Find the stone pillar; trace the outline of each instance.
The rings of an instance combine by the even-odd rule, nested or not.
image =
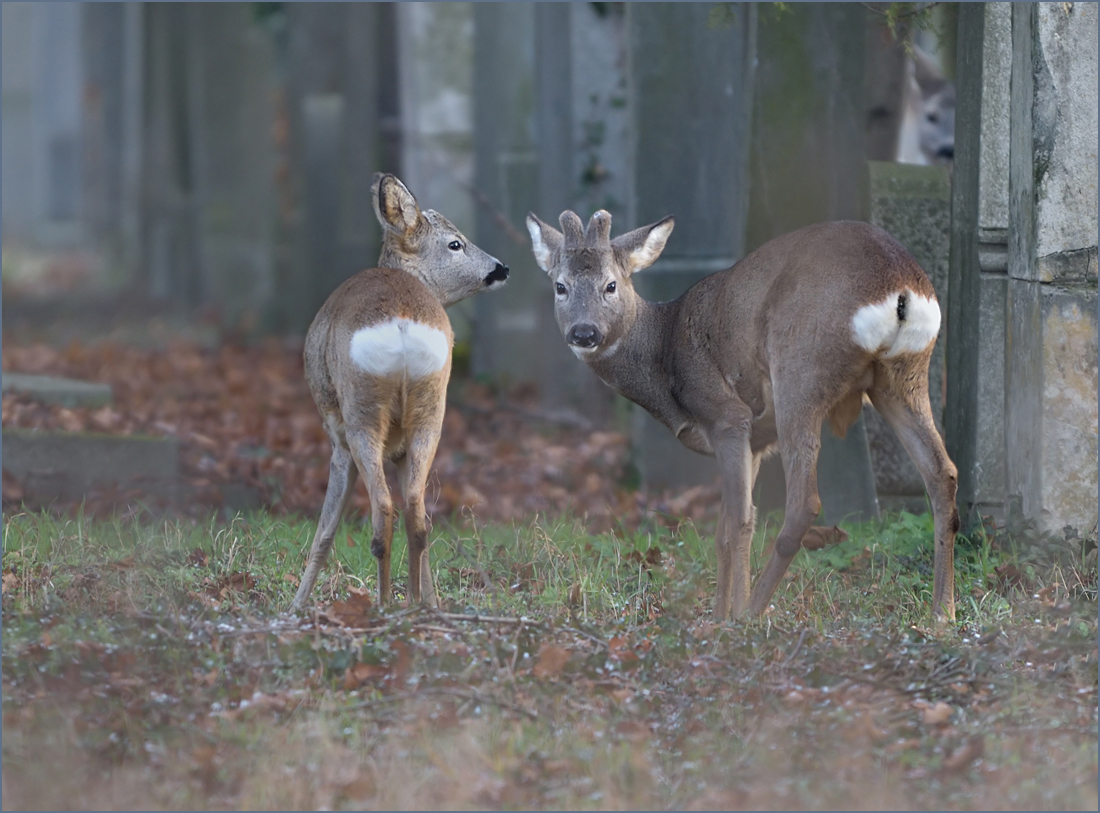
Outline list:
[[[757,48],[759,56],[753,100],[751,177],[745,249],[752,249],[777,236],[812,223],[841,219],[863,219],[868,211],[866,183],[866,86],[865,82],[866,10],[855,4],[795,4],[785,13],[761,6]],[[822,523],[879,515],[864,422],[860,419],[841,441],[824,428],[818,469],[819,489],[823,505]],[[784,507],[785,491],[778,457],[766,461],[758,479],[756,497],[761,512]]]
[[[554,224],[562,211],[572,208],[583,220],[602,207],[613,215],[613,234],[619,234],[628,229],[627,199],[629,186],[628,151],[630,127],[625,6],[616,4],[541,3],[536,5],[536,83],[539,161],[539,215]],[[553,316],[550,281],[543,276],[540,281],[539,334],[546,338],[544,380],[539,394],[545,410],[579,413],[595,425],[623,424],[632,407],[618,396],[567,349]]]
[[[225,325],[253,330],[273,291],[273,228],[275,220],[275,157],[273,137],[274,54],[269,38],[254,26],[248,5],[205,3],[189,6],[188,52],[190,141],[198,233],[200,237],[203,301],[215,305]]]
[[[1026,521],[1069,538],[1093,532],[1097,521],[1097,156],[1097,6],[1089,4],[1012,4],[1012,66],[1009,177],[1009,222],[1015,226],[1009,233],[1005,387],[1006,488],[1010,522]]]
[[[424,205],[439,211],[475,241],[475,201],[472,194],[474,145],[472,102],[474,9],[472,3],[423,2],[396,4],[398,52],[404,56],[399,73],[402,179]],[[448,309],[459,349],[471,338],[476,301],[469,298]]]
[[[650,223],[670,214],[677,215],[677,226],[659,261],[635,277],[635,287],[647,300],[664,301],[676,298],[702,277],[729,267],[745,253],[745,227],[748,205],[749,120],[752,107],[755,9],[747,4],[735,4],[733,22],[727,27],[708,27],[709,6],[690,4],[630,4],[626,10],[629,76],[629,112],[632,123],[626,229]],[[715,463],[683,448],[666,428],[641,409],[634,409],[634,456],[644,482],[652,486],[681,485],[713,481],[718,471]]]
[[[527,212],[539,209],[538,190],[539,174],[535,85],[535,4],[474,3],[474,106],[475,146],[474,193],[476,201],[476,243],[512,269],[508,285],[498,292],[476,297],[472,366],[476,373],[488,374],[504,385],[545,381],[544,362],[548,341],[539,331],[546,319],[539,314],[553,304],[545,287],[545,276],[534,261],[524,223]]]
[[[3,235],[6,246],[14,240],[30,239],[34,221],[32,209],[28,204],[32,197],[34,185],[33,160],[33,83],[31,33],[37,6],[29,2],[7,2],[0,5],[2,45],[0,49],[2,92],[2,114],[0,118],[2,157],[0,172],[3,178],[2,189]]]
[[[145,44],[143,65],[146,105],[143,111],[141,140],[143,145],[140,198],[144,205],[141,227],[141,275],[146,289],[152,297],[172,300],[184,307],[195,307],[201,302],[201,280],[198,247],[201,241],[197,230],[195,175],[190,160],[192,131],[189,127],[190,106],[187,69],[187,10],[185,6],[172,4],[149,4],[144,7],[142,40]]]
[[[946,167],[870,161],[868,165],[871,222],[885,229],[909,251],[928,274],[937,293],[943,318],[929,373],[929,391],[936,425],[942,428],[945,386],[944,357],[947,324],[949,240],[951,215],[950,202],[950,179]],[[873,407],[865,405],[863,411],[875,475],[876,490],[881,507],[902,508],[918,513],[926,510],[925,486],[916,467],[893,431]]]
[[[1097,474],[1096,165],[1096,6],[1085,4],[1002,4],[960,5],[958,65],[959,115],[953,203],[946,428],[950,451],[960,470],[959,508],[970,523],[981,513],[1069,538],[1095,532]]]
[[[344,279],[377,261],[381,238],[369,194],[371,176],[377,171],[400,172],[400,127],[395,55],[396,27],[392,4],[289,3],[285,13],[285,120],[288,133],[287,178],[280,183],[284,199],[275,276],[275,294],[267,320],[273,329],[303,334],[324,301]]]
[[[125,14],[125,6],[120,3],[105,2],[87,5],[83,10],[81,46],[85,83],[83,97],[82,155],[83,183],[83,220],[88,236],[103,244],[110,254],[115,254],[120,230],[122,199],[122,158],[125,140],[124,129]]]
[[[86,236],[101,253],[110,283],[132,282],[139,273],[140,252],[142,124],[143,109],[142,28],[143,4],[105,2],[83,6],[81,46],[84,76],[82,139],[82,220]]]
[[[1009,89],[1011,57],[1011,5],[989,3],[960,6],[958,24],[959,52],[957,75],[958,110],[952,204],[949,296],[947,314],[947,389],[944,428],[948,451],[959,470],[959,505],[966,524],[986,515],[1003,519],[1005,484],[1004,404],[1005,400],[1005,312],[1008,224]]]

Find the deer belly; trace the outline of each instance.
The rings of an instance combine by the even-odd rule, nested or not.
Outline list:
[[[385,322],[363,328],[355,332],[350,340],[349,357],[354,365],[365,372],[378,376],[400,376],[415,380],[427,377],[443,369],[449,357],[450,342],[446,334],[436,328],[405,318],[395,318]]]

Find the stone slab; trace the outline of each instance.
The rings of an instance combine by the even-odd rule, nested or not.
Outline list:
[[[28,395],[35,400],[43,403],[60,405],[68,408],[77,407],[97,408],[110,404],[112,400],[112,390],[110,384],[58,377],[10,372],[3,372],[0,388],[4,394],[15,393]]]
[[[1064,289],[1043,285],[1040,305],[1042,317],[1042,366],[1041,495],[1042,505],[1040,524],[1046,530],[1077,536],[1088,534],[1097,525],[1098,453],[1098,385],[1097,290]]]
[[[4,429],[2,434],[3,446],[3,467],[20,481],[29,502],[46,503],[56,499],[79,500],[91,490],[115,485],[125,488],[139,488],[144,492],[160,496],[173,496],[177,487],[179,472],[179,444],[177,438],[156,438],[144,436],[119,436],[94,433],[43,432],[19,429]]]

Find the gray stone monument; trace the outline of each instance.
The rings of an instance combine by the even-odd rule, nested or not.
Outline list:
[[[950,221],[950,182],[947,167],[869,161],[868,166],[871,222],[882,227],[900,241],[931,277],[944,316],[929,372],[929,390],[935,419],[942,432],[943,404],[946,383],[944,374]],[[893,431],[873,407],[864,405],[863,415],[869,442],[878,498],[883,508],[887,507],[922,512],[927,508],[924,484],[915,466]]]
[[[1014,525],[1025,523],[1066,538],[1095,533],[1097,473],[1096,167],[1096,6],[1087,4],[1022,4],[959,7],[959,147],[953,196],[947,426],[949,449],[960,468],[959,507],[969,521],[987,512]]]
[[[624,230],[653,222],[671,213],[677,217],[676,227],[660,259],[634,279],[636,288],[645,298],[658,302],[674,299],[703,277],[729,267],[745,253],[745,228],[748,204],[749,119],[752,110],[755,12],[749,4],[734,4],[735,17],[728,27],[708,28],[709,6],[693,4],[634,4],[627,7],[630,120],[632,124],[629,196]],[[714,481],[718,470],[715,462],[685,449],[666,428],[641,409],[634,408],[634,454],[644,482],[652,486],[685,485]]]
[[[864,61],[866,44],[865,9],[855,4],[796,4],[784,12],[762,7],[757,34],[758,65],[753,96],[751,173],[746,247],[749,251],[772,238],[811,223],[841,219],[864,219],[868,211],[865,162],[866,116]],[[878,517],[878,507],[864,423],[859,419],[841,441],[824,427],[818,471],[823,510],[819,522]],[[757,505],[762,512],[784,507],[785,493],[780,462],[775,456],[763,465],[756,488]]]
[[[1009,175],[1009,233],[1005,387],[1006,490],[1009,520],[1031,520],[1041,529],[1073,536],[1093,532],[1097,519],[1097,175],[1097,5],[1087,4],[1017,4],[1012,7],[1012,67]]]

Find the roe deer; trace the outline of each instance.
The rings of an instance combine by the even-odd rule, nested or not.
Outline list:
[[[866,395],[898,434],[921,473],[932,500],[935,518],[933,613],[954,618],[953,549],[959,522],[956,507],[956,471],[934,426],[928,394],[928,365],[940,323],[940,310],[928,276],[898,242],[881,229],[859,221],[813,225],[770,241],[728,269],[705,277],[675,301],[657,304],[645,301],[633,290],[631,275],[657,260],[674,226],[672,216],[610,240],[611,215],[603,210],[594,213],[586,228],[572,210],[560,215],[561,233],[529,213],[527,221],[536,261],[554,282],[556,319],[568,345],[606,384],[652,413],[688,448],[719,460],[723,499],[716,537],[718,567],[715,612],[719,618],[762,613],[820,510],[816,470],[822,424],[826,416],[840,437],[859,416]],[[750,595],[749,555],[755,519],[752,490],[762,459],[778,446],[787,484],[785,518],[770,557]]]
[[[379,266],[360,272],[340,285],[320,309],[307,334],[303,353],[306,378],[332,444],[329,480],[318,527],[292,608],[302,608],[328,554],[359,470],[369,493],[373,531],[371,551],[378,560],[379,602],[390,600],[390,560],[395,514],[383,469],[385,459],[396,461],[405,503],[404,517],[408,541],[409,599],[435,603],[435,593],[428,560],[425,485],[440,437],[451,364],[452,330],[445,307],[479,291],[500,287],[508,277],[508,268],[469,242],[446,218],[431,210],[420,211],[415,198],[394,175],[375,174],[371,191],[375,212],[384,232]]]
[[[947,80],[929,55],[914,45],[911,58],[906,63],[906,81],[903,91],[903,109],[896,160],[900,162],[929,165],[953,164],[956,93],[954,84]]]

